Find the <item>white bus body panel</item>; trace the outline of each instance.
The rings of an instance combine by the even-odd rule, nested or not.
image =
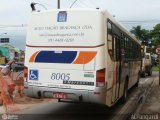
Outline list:
[[[26,83],[28,89],[25,91],[27,95],[34,97],[38,97],[40,92],[43,97],[52,97],[53,93],[66,93],[68,98],[72,100],[79,100],[82,95],[83,101],[88,102],[94,102],[104,104],[106,104],[106,93],[105,88],[96,88],[96,71],[105,68],[104,57],[105,50],[104,46],[106,37],[106,29],[104,26],[104,19],[106,18],[103,13],[103,11],[95,10],[62,10],[65,11],[67,15],[66,22],[57,22],[59,10],[50,11],[38,13],[33,13],[31,16],[28,27],[26,47],[25,66],[28,67],[28,79]],[[67,54],[76,54],[73,60],[68,62],[65,58],[61,59],[59,64],[55,59],[56,62],[51,63],[46,60],[50,53],[56,56],[60,56],[66,52],[65,56],[68,58]],[[62,78],[54,79],[54,74],[60,74],[63,76]],[[101,92],[100,98],[99,95],[95,95],[94,92]],[[31,74],[35,74],[38,78],[34,81],[34,75]],[[80,57],[84,54],[88,55],[83,58]],[[63,75],[66,75],[65,81]],[[91,60],[85,60],[89,58]],[[43,59],[45,59],[43,63]],[[87,57],[90,56],[90,58]]]

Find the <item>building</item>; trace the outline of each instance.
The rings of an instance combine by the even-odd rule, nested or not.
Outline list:
[[[19,49],[14,47],[14,46],[7,44],[2,44],[1,46],[0,44],[0,49],[2,56],[0,57],[4,57],[8,60],[7,61],[15,59],[19,60],[20,58],[20,50]]]

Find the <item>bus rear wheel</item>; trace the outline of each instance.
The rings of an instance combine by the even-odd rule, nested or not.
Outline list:
[[[122,98],[122,103],[125,103],[127,101],[128,93],[128,80],[126,80],[125,83],[124,88],[124,92]]]
[[[137,81],[135,85],[137,88],[139,84],[140,75],[140,72],[139,71]]]

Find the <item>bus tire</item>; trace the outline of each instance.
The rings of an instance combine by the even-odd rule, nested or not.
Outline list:
[[[126,79],[124,87],[124,91],[123,94],[121,102],[122,100],[122,103],[125,103],[127,101],[128,93],[128,79]]]

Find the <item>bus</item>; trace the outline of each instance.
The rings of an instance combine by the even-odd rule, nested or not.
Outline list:
[[[118,23],[106,10],[98,9],[56,9],[39,12],[32,12],[28,25],[27,32],[25,64],[24,74],[25,78],[25,94],[31,97],[40,98],[51,98],[58,99],[58,101],[73,101],[94,103],[107,105],[109,107],[114,105],[120,98],[126,102],[128,91],[133,85],[138,85],[141,62],[141,55],[140,53],[141,49],[140,42]]]

